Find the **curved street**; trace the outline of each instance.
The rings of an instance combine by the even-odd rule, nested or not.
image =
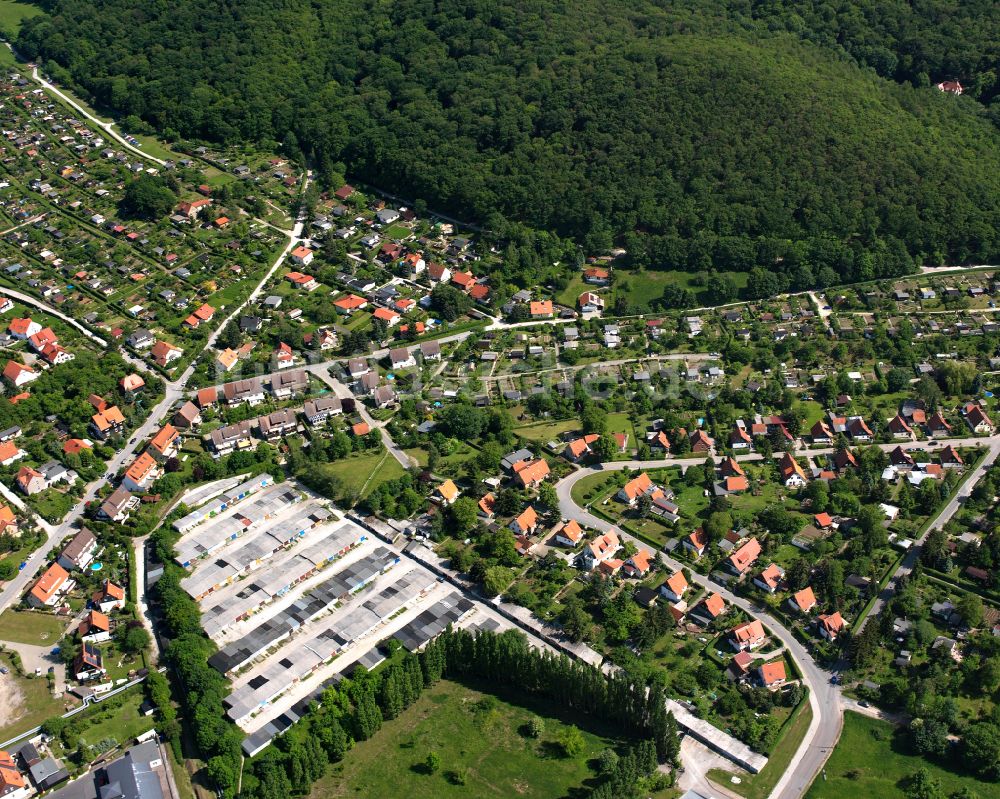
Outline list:
[[[763,608],[732,593],[729,589],[705,576],[691,571],[693,582],[720,595],[727,601],[761,620],[790,653],[802,673],[802,683],[808,687],[813,718],[796,753],[770,795],[770,799],[800,799],[823,767],[840,737],[845,705],[855,709],[855,703],[843,697],[840,688],[830,683],[830,674],[819,666],[798,639]],[[614,529],[621,539],[648,550],[649,545],[578,505],[572,496],[573,486],[586,476],[614,471],[697,465],[705,463],[705,457],[700,458],[615,461],[578,469],[555,484],[561,516],[605,533]],[[927,530],[941,527],[955,514],[978,481],[1000,454],[1000,436],[949,441],[956,446],[988,446],[988,452],[928,526]],[[910,570],[919,554],[919,545],[926,537],[926,531],[894,574],[886,591],[882,593],[867,618],[878,614],[891,594],[891,587],[899,573]],[[671,569],[678,570],[686,565],[664,554],[664,560]],[[710,794],[719,789],[703,778],[699,787]],[[758,453],[736,458],[741,461],[762,460]],[[903,449],[913,449],[927,442],[906,442]],[[880,445],[884,449],[894,449],[899,443]],[[833,450],[813,450],[807,454],[822,454]]]

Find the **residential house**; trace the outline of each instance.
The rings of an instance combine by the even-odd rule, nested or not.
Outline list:
[[[564,449],[563,454],[567,459],[576,462],[586,455],[592,452],[591,445],[601,437],[597,434],[588,434],[581,437],[571,440]]]
[[[389,354],[391,366],[394,370],[398,370],[410,368],[416,366],[416,361],[412,353],[404,347],[391,349]]]
[[[18,447],[13,441],[0,442],[0,466],[6,467],[27,456],[26,452]]]
[[[103,656],[100,649],[93,643],[84,641],[73,665],[73,673],[75,678],[80,681],[102,678],[106,673],[103,663]]]
[[[529,305],[529,313],[532,319],[552,318],[554,311],[553,302],[549,299],[544,301],[532,301]]]
[[[16,318],[11,320],[8,326],[8,333],[14,338],[20,340],[26,340],[38,333],[42,330],[42,325],[28,318]]]
[[[53,606],[65,592],[69,590],[73,584],[67,571],[57,563],[52,563],[36,582],[30,591],[27,598],[28,604],[36,608],[49,607]]]
[[[737,651],[751,651],[763,644],[767,637],[762,624],[757,618],[750,621],[736,626],[729,632],[729,640],[732,647]]]
[[[972,431],[978,434],[993,435],[995,428],[990,419],[983,409],[978,405],[972,405],[967,412],[965,417],[968,425]]]
[[[820,614],[817,621],[819,632],[822,637],[830,641],[834,641],[837,637],[847,626],[838,610],[831,614]]]
[[[757,576],[753,580],[754,584],[770,594],[774,594],[779,588],[785,573],[783,569],[775,563],[771,563]]]
[[[808,613],[817,606],[817,600],[811,587],[807,586],[799,591],[795,592],[788,601],[788,605],[793,609],[801,613]]]
[[[121,484],[129,491],[140,493],[145,491],[163,472],[152,455],[148,451],[140,454],[126,470]]]
[[[761,665],[756,671],[756,677],[760,685],[766,688],[770,688],[780,685],[786,681],[786,672],[785,665],[783,660],[777,660]]]
[[[293,287],[310,292],[318,288],[319,284],[314,276],[295,271],[291,271],[284,276]]]
[[[313,251],[304,245],[300,245],[291,251],[290,256],[291,260],[297,265],[308,266],[312,261],[314,257]],[[297,273],[289,273],[292,274],[299,274]]]
[[[620,548],[620,541],[616,531],[609,531],[588,543],[583,552],[584,562],[587,568],[591,570],[611,558]]]
[[[179,448],[180,438],[178,430],[171,424],[167,422],[154,436],[150,442],[149,449],[152,451],[153,457],[162,462],[176,456]]]
[[[806,475],[803,469],[796,459],[789,453],[785,452],[779,462],[779,470],[782,482],[787,487],[801,487],[805,485],[807,481]]]
[[[122,433],[124,429],[126,421],[122,413],[118,407],[114,406],[108,406],[91,417],[90,429],[94,432],[97,437],[103,441],[113,435],[118,435]]]
[[[173,424],[177,427],[183,429],[191,429],[199,425],[202,420],[201,412],[198,406],[188,400],[176,413],[173,419]]]
[[[220,457],[236,450],[252,450],[256,448],[256,441],[253,434],[257,428],[255,420],[246,420],[211,431],[209,435],[209,442],[214,452]]]
[[[22,466],[19,470],[16,479],[16,484],[21,491],[29,496],[37,494],[46,489],[47,485],[44,476],[34,468],[26,466]]]
[[[670,576],[660,587],[660,593],[670,602],[680,602],[689,587],[688,581],[682,571],[677,571]]]
[[[708,541],[707,537],[701,528],[699,528],[684,538],[682,543],[685,549],[694,554],[696,558],[701,557],[707,547]]]
[[[439,341],[433,340],[420,343],[420,350],[424,361],[440,361],[441,357],[441,349]]]
[[[964,466],[964,462],[956,449],[952,446],[948,445],[940,452],[940,462],[943,467],[948,468],[959,468]]]
[[[578,299],[578,306],[582,314],[598,314],[603,313],[605,306],[604,298],[594,292],[588,291],[581,294]]]
[[[688,436],[692,453],[706,453],[711,451],[714,446],[714,441],[706,434],[704,430],[696,429]]]
[[[460,495],[460,491],[452,479],[448,479],[436,487],[435,492],[439,502],[443,505],[448,506],[454,503]]]
[[[626,483],[619,491],[617,497],[624,503],[631,507],[635,505],[641,496],[652,494],[657,488],[647,473],[643,472],[641,474]]]
[[[181,358],[183,354],[183,350],[161,339],[155,343],[150,351],[151,356],[156,364],[163,368],[167,368],[172,362]]]
[[[154,345],[156,338],[150,330],[143,328],[139,328],[129,335],[126,340],[129,346],[138,350],[148,348]]]
[[[93,559],[98,549],[98,543],[94,534],[86,527],[82,527],[73,537],[70,541],[61,551],[56,561],[66,572],[85,569]]]
[[[317,426],[325,423],[332,416],[342,413],[342,402],[339,397],[331,396],[311,400],[307,400],[304,405],[304,415],[308,423],[312,426]]]
[[[726,565],[737,577],[743,577],[756,561],[761,553],[761,547],[759,542],[756,537],[753,537],[726,559]]]
[[[276,399],[286,399],[300,393],[305,392],[308,388],[309,381],[307,373],[303,368],[279,372],[270,376],[270,391]]]
[[[652,552],[642,549],[637,552],[625,561],[622,567],[622,571],[630,578],[639,579],[646,576],[649,572],[654,561],[654,556]]]
[[[491,491],[478,500],[478,515],[487,520],[491,520],[495,514],[496,495]]]
[[[40,377],[40,373],[21,363],[10,359],[3,370],[3,378],[15,387],[20,387]]]
[[[691,611],[689,615],[693,620],[702,625],[710,623],[720,617],[725,611],[725,603],[721,595],[717,593],[713,593],[697,604]]]
[[[109,496],[100,506],[97,516],[103,520],[121,523],[127,521],[131,512],[139,503],[139,498],[134,496],[125,488],[121,486],[114,491]]]
[[[286,408],[261,416],[256,421],[260,435],[265,441],[274,442],[296,431],[298,425],[296,411],[290,408]]]
[[[106,579],[98,590],[92,595],[92,602],[101,612],[106,614],[118,610],[123,609],[125,605],[125,589]]]
[[[532,505],[529,505],[516,517],[511,522],[509,527],[515,534],[526,535],[533,534],[538,525],[538,516]]]
[[[573,548],[582,541],[584,536],[584,532],[576,520],[569,520],[561,524],[556,530],[553,537],[553,542],[561,546]]]
[[[541,484],[550,473],[550,469],[548,463],[543,459],[538,459],[530,462],[520,462],[523,464],[519,469],[515,464],[515,479],[524,488],[534,488]]]
[[[255,406],[264,402],[265,396],[260,378],[254,377],[226,383],[223,387],[223,394],[226,404],[232,406],[246,402],[251,406]]]

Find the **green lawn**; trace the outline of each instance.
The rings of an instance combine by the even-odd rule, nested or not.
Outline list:
[[[45,676],[35,677],[34,675],[23,677],[16,677],[9,653],[1,653],[0,663],[9,669],[9,674],[0,676],[0,684],[6,692],[13,688],[13,693],[7,693],[5,699],[17,694],[16,709],[11,716],[0,718],[0,741],[5,741],[12,737],[35,727],[47,719],[65,712],[63,702],[52,697]]]
[[[625,294],[630,304],[651,308],[661,298],[666,287],[672,285],[690,288],[694,291],[699,304],[708,304],[717,303],[718,299],[713,299],[704,288],[691,285],[693,274],[688,272],[645,270],[640,273],[622,269],[616,270],[614,288],[615,295],[621,293],[622,287],[626,287]],[[740,290],[746,286],[747,275],[743,273],[728,273]]]
[[[154,718],[144,716],[139,713],[139,707],[144,699],[141,687],[136,687],[127,692],[125,701],[121,706],[99,709],[92,718],[88,716],[88,723],[81,733],[81,740],[87,744],[94,745],[104,740],[113,739],[121,745],[155,727]]]
[[[604,748],[617,742],[584,730],[585,749],[578,757],[562,757],[554,743],[566,726],[562,721],[545,717],[545,730],[539,739],[525,738],[519,730],[533,714],[528,709],[496,699],[494,710],[484,712],[476,706],[486,695],[458,683],[442,682],[429,689],[400,717],[384,724],[380,732],[370,740],[356,745],[341,763],[313,786],[311,799],[336,799],[347,797],[379,799],[390,796],[404,796],[408,799],[434,799],[450,796],[472,799],[521,796],[547,799],[575,794],[584,782],[594,776],[587,763]],[[441,770],[434,774],[425,773],[422,765],[431,751],[441,756]],[[465,785],[456,785],[449,778],[453,772],[465,773]]]
[[[318,468],[333,474],[342,481],[342,489],[345,493],[355,495],[361,498],[366,496],[380,484],[401,477],[405,471],[394,458],[386,453],[374,452],[353,455],[342,460],[320,465]]]
[[[524,425],[514,428],[514,433],[524,439],[540,443],[544,443],[558,438],[564,433],[571,431],[579,430],[579,420],[575,419],[560,420]]]
[[[572,308],[576,307],[579,296],[585,291],[589,289],[599,290],[601,287],[592,287],[585,283],[581,273],[571,278],[566,288],[557,294],[555,299],[558,304],[564,305]]]
[[[729,773],[720,769],[711,770],[708,776],[721,786],[748,799],[766,799],[781,777],[799,746],[811,722],[813,715],[808,699],[804,699],[795,710],[792,716],[782,729],[781,736],[775,745],[766,765],[759,774],[749,776],[741,775],[741,784],[731,783]]]
[[[8,641],[43,646],[50,645],[54,646],[62,635],[66,622],[50,614],[36,611],[20,611],[8,610],[0,615],[0,641]]]
[[[816,780],[806,795],[806,799],[857,799],[861,797],[877,797],[881,799],[906,799],[905,781],[920,768],[926,768],[933,778],[940,782],[945,795],[950,795],[966,786],[982,799],[1000,799],[1000,785],[981,781],[970,775],[947,769],[922,758],[909,755],[900,735],[891,724],[846,711],[842,735],[822,774]],[[954,758],[951,762],[958,766],[961,762]]]
[[[598,498],[595,494],[588,499],[588,495],[593,493],[595,489],[601,488],[614,475],[604,472],[598,472],[582,478],[574,484],[571,490],[571,497],[577,504],[583,506]]]
[[[36,16],[42,13],[42,9],[32,4],[15,0],[0,0],[0,26],[6,31],[15,32],[20,28],[21,22],[25,19]],[[3,45],[2,50],[10,61],[4,63],[14,63],[9,49]]]

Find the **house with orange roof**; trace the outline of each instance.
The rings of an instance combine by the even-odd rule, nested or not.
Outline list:
[[[552,317],[554,313],[554,308],[552,300],[545,300],[543,301],[534,301],[530,302],[529,309],[530,316],[535,319],[546,318]]]
[[[666,432],[661,429],[650,435],[647,442],[651,450],[658,451],[662,451],[664,458],[669,454],[671,447],[671,442]]]
[[[605,305],[604,297],[592,291],[586,291],[579,296],[577,301],[581,314],[587,315],[604,313]]]
[[[676,571],[660,586],[660,592],[669,602],[678,602],[682,600],[684,595],[689,587],[688,581],[682,571]]]
[[[979,405],[972,405],[965,415],[966,422],[972,431],[978,434],[988,435],[992,435],[995,429],[990,418]]]
[[[47,488],[47,483],[44,477],[40,472],[33,468],[28,466],[23,466],[19,469],[16,479],[16,483],[22,492],[30,496],[39,493]]]
[[[720,466],[720,473],[723,477],[738,476],[745,476],[745,471],[734,457],[729,456],[724,458]]]
[[[957,468],[964,466],[964,461],[956,449],[952,445],[948,445],[940,452],[940,461],[942,466],[946,468]]]
[[[29,593],[26,601],[35,608],[50,607],[56,603],[62,595],[72,587],[73,583],[67,571],[57,563],[52,563],[36,582]]]
[[[621,547],[620,540],[616,532],[612,530],[596,538],[587,544],[583,551],[584,561],[588,569],[592,569],[604,562],[612,558]]]
[[[751,651],[759,647],[767,638],[762,624],[757,618],[734,627],[729,634],[729,640],[732,647],[737,651]]]
[[[14,338],[20,340],[27,340],[42,330],[43,326],[27,317],[12,319],[8,326],[8,333]]]
[[[367,422],[362,421],[351,426],[352,434],[357,437],[366,435],[370,433],[371,429]]]
[[[534,488],[541,484],[550,473],[550,469],[548,463],[542,458],[525,463],[516,473],[516,480],[525,488]]]
[[[495,509],[496,497],[494,493],[490,492],[481,498],[478,503],[479,511],[479,515],[488,520],[493,518],[495,514]]]
[[[952,428],[939,409],[928,419],[927,424],[928,431],[933,435],[938,435],[947,436],[951,434]]]
[[[16,535],[18,526],[16,516],[10,505],[0,505],[0,534],[5,533]]]
[[[794,457],[789,453],[785,452],[779,462],[778,467],[782,482],[787,487],[801,487],[805,485],[807,481],[806,475],[802,467]]]
[[[218,399],[218,393],[216,387],[209,387],[198,390],[196,397],[198,406],[203,410],[211,406],[215,405]]]
[[[771,563],[758,575],[754,579],[752,583],[770,594],[774,594],[780,586],[786,572],[775,563]]]
[[[144,492],[161,474],[161,470],[153,456],[148,451],[140,454],[126,470],[121,485],[129,491],[136,493]]]
[[[700,527],[683,539],[683,546],[697,557],[701,557],[707,547],[708,541],[707,537]]]
[[[818,604],[814,593],[811,587],[808,586],[796,592],[788,599],[788,604],[792,609],[802,613],[808,613]]]
[[[696,429],[688,436],[692,453],[701,453],[710,452],[714,445],[713,439],[707,435],[704,430]]]
[[[29,367],[19,362],[9,359],[3,371],[3,378],[14,386],[19,387],[33,381],[42,375]]]
[[[784,661],[779,659],[762,665],[756,670],[756,678],[760,685],[766,688],[771,688],[783,684],[786,679],[786,671]]]
[[[135,373],[132,373],[122,378],[119,382],[119,385],[122,390],[131,394],[145,387],[145,382],[142,377]]]
[[[53,345],[58,343],[58,339],[53,330],[49,327],[44,327],[36,333],[30,336],[28,339],[29,346],[36,352],[40,352],[48,345]]]
[[[726,608],[725,603],[721,595],[717,593],[713,593],[707,597],[696,605],[692,609],[689,615],[693,620],[700,624],[705,625],[719,618],[725,612]]]
[[[482,283],[474,283],[469,289],[468,293],[471,298],[479,302],[483,303],[487,302],[490,294],[490,287]]]
[[[831,614],[820,614],[817,620],[818,629],[821,636],[830,641],[834,641],[841,632],[848,626],[838,610]]]
[[[217,354],[215,361],[216,366],[226,373],[238,364],[239,356],[237,352],[230,348],[225,348]]]
[[[515,534],[526,535],[532,534],[538,526],[538,516],[532,505],[528,505],[516,518],[511,521],[509,527]]]
[[[726,476],[714,485],[714,492],[716,496],[723,496],[731,494],[741,493],[749,490],[749,483],[746,477],[742,475]]]
[[[572,440],[568,442],[563,452],[564,457],[576,463],[579,459],[592,452],[591,445],[601,438],[598,434],[588,434]]]
[[[475,284],[475,279],[471,272],[456,272],[451,275],[451,283],[456,287],[466,292]]]
[[[41,357],[50,365],[54,366],[69,362],[75,359],[75,355],[58,344],[46,344],[40,352]]]
[[[620,490],[616,497],[632,508],[641,496],[650,495],[658,488],[652,481],[647,472],[643,472],[626,483]]]
[[[149,446],[152,451],[153,455],[157,460],[164,461],[176,455],[178,451],[180,435],[177,429],[171,424],[167,423],[157,432],[151,440]]]
[[[902,415],[898,414],[889,420],[887,427],[896,439],[912,439],[913,435],[913,430]]]
[[[823,512],[814,515],[814,522],[816,527],[821,530],[829,529],[834,525],[834,521],[832,517],[829,513]]]
[[[813,444],[826,445],[831,444],[834,438],[834,434],[827,423],[823,420],[819,420],[811,427],[810,436]]]
[[[594,285],[608,285],[610,282],[610,271],[606,269],[598,267],[590,267],[584,270],[584,282]]]
[[[390,328],[398,324],[401,318],[397,312],[383,307],[377,307],[373,314],[373,317],[383,322]]]
[[[345,315],[349,315],[355,311],[361,310],[367,307],[368,301],[364,298],[354,294],[349,294],[332,302],[337,313]]]
[[[111,627],[111,622],[109,617],[105,614],[97,610],[90,610],[78,627],[78,632],[82,640],[94,643],[100,643],[110,639]]]
[[[443,483],[436,487],[435,492],[442,505],[450,505],[454,503],[460,495],[460,491],[452,479],[446,479]]]
[[[176,213],[190,220],[197,218],[202,211],[211,205],[212,199],[200,198],[195,200],[182,202],[177,206]]]
[[[293,287],[310,292],[318,288],[319,284],[315,277],[311,275],[296,271],[291,271],[285,275],[285,279],[288,280]]]
[[[26,457],[27,453],[21,449],[12,441],[5,441],[0,444],[0,466],[6,467],[11,465],[22,458]]]
[[[174,361],[182,357],[183,349],[175,346],[161,339],[154,343],[150,351],[151,356],[156,364],[164,368]]]
[[[424,272],[426,268],[426,263],[421,253],[417,252],[410,252],[404,257],[402,262],[410,275],[417,276]]]
[[[553,541],[558,545],[571,548],[574,547],[582,541],[584,537],[584,531],[576,520],[569,520],[562,523],[554,532]]]
[[[121,433],[125,426],[126,421],[120,409],[115,405],[105,407],[105,408],[92,416],[90,426],[91,429],[99,439],[104,440],[113,435]]]
[[[835,468],[842,471],[848,468],[857,468],[858,464],[855,456],[848,448],[843,448],[834,453],[833,458],[833,463]]]
[[[635,579],[639,579],[647,575],[652,567],[655,557],[649,550],[641,549],[629,558],[625,560],[622,567],[622,571],[629,577]]]
[[[215,311],[214,307],[206,303],[195,310],[194,313],[185,319],[184,324],[191,329],[196,329],[200,324],[211,321],[214,315]]]
[[[756,537],[753,537],[733,553],[726,561],[726,566],[737,576],[743,577],[761,554],[761,546]]]
[[[101,588],[96,591],[92,597],[92,602],[101,612],[106,614],[118,610],[123,609],[125,605],[125,589],[111,581],[106,579],[103,583]]]
[[[303,245],[298,246],[290,252],[290,257],[293,262],[300,265],[306,266],[310,264],[314,257],[313,251],[309,248]]]
[[[28,796],[29,787],[24,775],[20,772],[14,759],[7,751],[0,750],[0,796],[4,799],[23,799]]]

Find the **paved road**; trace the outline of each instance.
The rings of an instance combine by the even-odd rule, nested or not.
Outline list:
[[[162,166],[166,163],[163,159],[157,158],[146,153],[140,148],[133,145],[114,130],[114,123],[102,120],[95,116],[85,109],[75,100],[65,94],[54,85],[41,76],[37,67],[33,67],[32,78],[48,91],[57,97],[118,142],[121,146],[145,159]]]
[[[0,287],[0,294],[10,297],[24,304],[32,306],[69,324],[101,347],[107,347],[107,342],[93,333],[87,328],[76,320],[60,311],[36,298],[22,292],[4,287]]]
[[[879,615],[893,595],[899,576],[910,574],[919,558],[922,545],[932,530],[942,528],[960,509],[978,482],[1000,454],[1000,438],[993,437],[988,440],[988,452],[980,463],[965,480],[955,495],[941,510],[920,538],[906,553],[899,566],[873,604],[870,611],[856,628],[855,634],[863,629],[868,620]]]
[[[729,603],[760,619],[786,648],[799,666],[803,676],[802,682],[809,688],[809,699],[813,713],[813,719],[793,762],[772,793],[772,799],[799,799],[829,755],[838,740],[843,721],[839,689],[829,683],[829,675],[818,667],[803,645],[781,623],[762,608],[734,594],[724,586],[704,576],[692,572],[692,581],[707,589],[718,593]],[[571,474],[555,485],[563,517],[577,520],[580,524],[603,531],[615,529],[623,540],[629,541],[639,548],[648,548],[647,544],[629,535],[612,524],[579,507],[571,497],[572,486],[581,478],[599,470],[583,469]],[[663,460],[653,462],[629,461],[604,464],[604,471],[662,466]],[[680,570],[685,565],[669,557],[664,557],[665,562],[674,570]]]
[[[785,772],[770,795],[770,799],[799,799],[806,791],[828,758],[839,737],[843,722],[844,699],[838,687],[830,684],[828,674],[818,667],[803,645],[785,628],[761,608],[733,594],[729,590],[706,577],[692,573],[693,582],[720,594],[729,602],[758,617],[787,648],[803,674],[803,682],[810,690],[810,701],[813,717],[802,743]],[[653,461],[620,461],[577,470],[555,484],[562,516],[601,531],[616,530],[621,538],[641,548],[648,545],[577,505],[572,498],[572,488],[581,479],[592,474],[624,469],[649,469],[671,464],[684,466],[703,462],[705,458],[693,459],[661,459]],[[960,489],[940,512],[928,529],[941,527],[955,514],[981,477],[1000,454],[1000,435],[989,438],[956,439],[950,442],[955,446],[987,445],[989,449],[986,456],[967,478]],[[919,545],[926,538],[926,534],[911,549],[891,582],[890,587],[898,575],[911,570],[919,554]],[[878,614],[883,609],[885,598],[883,594],[867,618]],[[901,442],[904,449],[925,446],[927,442]],[[672,569],[680,569],[684,565],[666,556],[665,561]],[[739,460],[760,459],[759,455],[746,455]],[[894,449],[898,444],[880,445],[884,449]],[[817,454],[830,451],[821,449]]]

